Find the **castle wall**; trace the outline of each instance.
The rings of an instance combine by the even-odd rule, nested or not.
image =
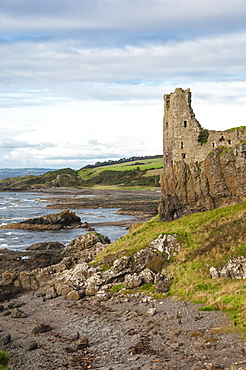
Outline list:
[[[163,119],[164,139],[164,163],[166,167],[177,161],[183,160],[187,163],[199,162],[204,160],[211,151],[221,146],[228,148],[233,148],[242,141],[246,141],[246,130],[234,129],[223,131],[210,130],[207,143],[200,143],[200,135],[202,131],[202,127],[196,118],[191,105],[191,94],[190,89],[185,90],[178,88],[172,93],[164,96],[164,121]]]
[[[159,213],[162,220],[167,221],[196,212],[209,210],[239,202],[246,199],[246,127],[237,128],[224,131],[207,130],[205,133],[209,134],[206,143],[202,144],[200,135],[204,130],[196,119],[191,106],[191,93],[189,89],[185,90],[178,88],[172,93],[164,96],[164,169],[160,181],[162,192],[162,197],[159,208]]]

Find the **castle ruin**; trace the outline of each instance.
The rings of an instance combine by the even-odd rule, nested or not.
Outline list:
[[[233,148],[241,142],[246,140],[246,126],[245,130],[238,128],[221,131],[210,130],[204,129],[195,117],[195,115],[191,106],[191,94],[190,89],[183,90],[182,88],[176,88],[174,92],[170,94],[164,95],[164,119],[163,123],[164,133],[164,166],[170,165],[177,161],[183,160],[187,163],[202,162],[210,152],[218,147],[222,146],[226,148]],[[235,156],[237,152],[235,148]]]
[[[159,207],[160,220],[168,221],[196,212],[200,212],[217,208],[240,202],[246,199],[246,126],[221,131],[209,130],[203,128],[196,118],[191,106],[191,94],[190,89],[185,90],[178,88],[172,93],[164,96],[164,167],[160,181],[162,196]]]

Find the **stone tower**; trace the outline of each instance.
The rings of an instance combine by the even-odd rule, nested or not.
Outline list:
[[[177,161],[184,160],[189,163],[197,160],[197,155],[201,146],[199,139],[201,131],[201,124],[196,120],[195,115],[191,106],[191,94],[190,89],[184,90],[180,88],[176,88],[174,92],[164,96],[164,120],[163,124],[164,132],[164,161],[165,165],[169,165]]]
[[[246,199],[246,126],[238,127],[223,131],[208,130],[203,128],[197,120],[191,106],[191,93],[189,89],[185,90],[178,88],[172,93],[164,96],[164,167],[160,181],[162,192],[162,198],[159,208],[160,219],[168,221],[196,212],[204,211],[236,203]]]
[[[190,89],[183,90],[182,88],[176,88],[174,92],[170,94],[164,95],[164,118],[163,122],[164,138],[164,166],[166,167],[172,165],[176,162],[183,161],[188,164],[205,160],[209,153],[218,147],[233,148],[241,142],[246,140],[246,132],[245,127],[231,129],[224,131],[217,131],[204,129],[195,117],[195,115],[191,106],[191,94]],[[235,149],[235,155],[237,155],[237,149]]]

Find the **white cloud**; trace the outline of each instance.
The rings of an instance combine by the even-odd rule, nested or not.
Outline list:
[[[170,0],[92,0],[88,1],[46,0],[37,2],[28,0],[2,0],[0,14],[0,108],[2,145],[0,145],[1,167],[30,165],[78,168],[87,163],[102,159],[162,153],[162,138],[163,94],[172,92],[176,87],[192,88],[194,112],[204,127],[222,129],[244,124],[246,116],[245,110],[246,82],[245,70],[246,48],[246,33],[245,24],[246,2],[242,0],[209,0],[205,1],[181,0],[174,2]]]

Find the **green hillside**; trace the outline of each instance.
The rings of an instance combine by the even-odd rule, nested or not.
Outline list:
[[[180,250],[176,256],[167,261],[162,254],[151,262],[151,269],[159,272],[165,267],[168,275],[174,277],[169,294],[177,297],[206,305],[201,310],[223,310],[228,312],[235,325],[246,332],[246,283],[244,279],[234,279],[227,278],[211,279],[208,268],[213,267],[223,267],[230,258],[240,256],[246,257],[246,231],[245,227],[246,209],[246,201],[232,206],[190,215],[167,223],[158,221],[158,216],[146,223],[133,226],[128,234],[110,245],[99,254],[98,261],[103,264],[107,265],[114,260],[113,256],[127,255],[128,256],[147,247],[150,242],[161,234],[177,234],[180,245]]]
[[[127,159],[116,161],[109,161],[86,166],[77,171],[67,168],[54,171],[50,171],[42,175],[38,176],[28,175],[30,176],[7,178],[0,181],[0,190],[19,190],[28,190],[36,187],[40,188],[45,187],[72,187],[79,188],[99,186],[140,187],[158,187],[160,175],[163,167],[163,162],[162,157],[155,156],[147,158],[139,156],[137,160]]]

